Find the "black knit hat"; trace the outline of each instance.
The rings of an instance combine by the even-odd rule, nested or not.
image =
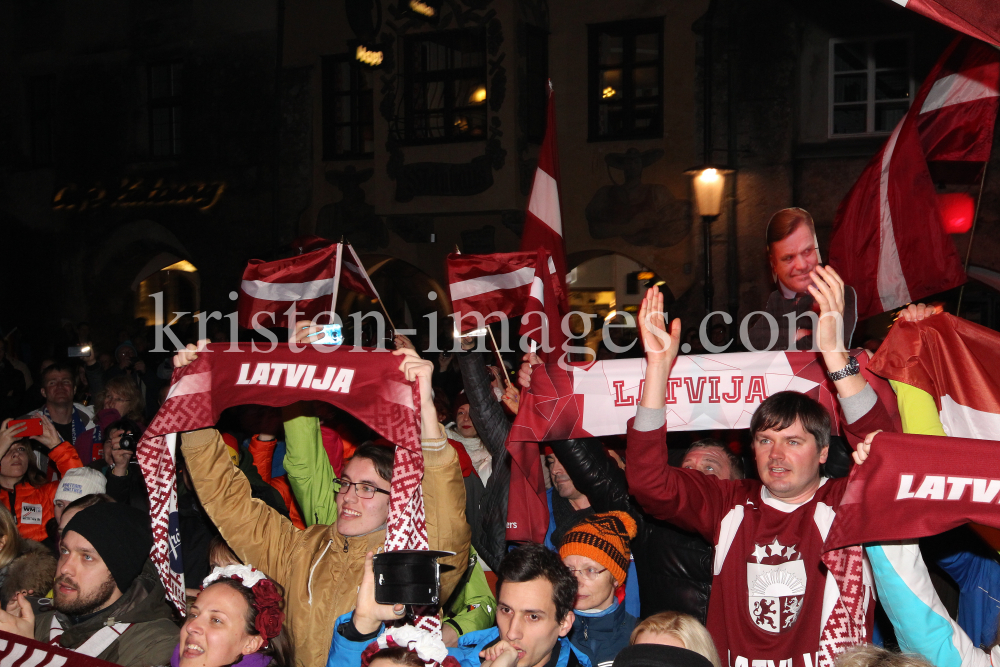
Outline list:
[[[79,511],[64,528],[63,535],[71,531],[76,532],[91,543],[106,564],[119,590],[124,593],[142,571],[145,561],[149,557],[153,542],[149,515],[128,505],[119,503],[100,503]]]
[[[613,667],[713,667],[712,663],[706,658],[700,654],[687,649],[657,644],[637,644],[623,648],[614,659]]]

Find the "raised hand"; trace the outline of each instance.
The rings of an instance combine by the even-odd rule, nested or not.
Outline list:
[[[198,352],[204,351],[210,342],[207,338],[198,341],[197,345],[191,344],[187,345],[185,349],[178,350],[173,359],[173,364],[175,368],[181,368],[188,365],[198,358]]]
[[[883,431],[879,430],[868,434],[863,442],[859,444],[856,450],[852,453],[852,457],[857,465],[861,465],[868,458],[873,440],[876,435]]]
[[[843,341],[844,333],[845,287],[843,281],[834,269],[817,265],[810,275],[815,283],[806,288],[813,297],[820,308],[820,312],[815,342],[821,352],[846,352]]]
[[[531,377],[533,367],[542,363],[538,355],[532,351],[524,355],[522,364],[519,370],[517,379],[519,384],[525,389],[530,389]]]
[[[51,420],[43,414],[39,414],[42,424],[43,434],[36,436],[32,436],[32,438],[43,445],[50,450],[54,448],[63,442],[63,438],[59,434]]]
[[[910,322],[917,322],[939,313],[943,312],[943,306],[940,304],[924,304],[910,304],[898,313],[897,319]]]
[[[658,287],[654,286],[648,289],[639,311],[638,324],[640,336],[645,352],[646,360],[649,365],[662,365],[671,366],[678,353],[680,344],[681,324],[679,319],[673,319],[668,330],[666,325],[663,306],[663,296]]]
[[[520,391],[513,384],[507,386],[506,390],[501,398],[502,402],[516,415],[519,409]]]
[[[370,634],[378,630],[383,622],[391,622],[401,619],[405,613],[405,606],[400,604],[394,605],[385,605],[377,603],[375,599],[375,580],[373,568],[373,552],[367,552],[365,559],[364,571],[361,584],[358,590],[357,604],[353,616],[353,621],[356,629],[362,634]]]

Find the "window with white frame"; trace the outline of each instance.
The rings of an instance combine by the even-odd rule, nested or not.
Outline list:
[[[908,111],[914,92],[912,69],[912,39],[907,36],[843,40],[835,39],[830,41],[829,112],[829,136],[853,136],[891,132]]]

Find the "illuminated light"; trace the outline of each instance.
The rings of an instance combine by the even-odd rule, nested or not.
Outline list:
[[[613,98],[618,93],[613,87],[609,86],[602,91],[602,97],[605,99]]]
[[[713,168],[706,168],[697,177],[700,182],[707,185],[716,183],[720,178],[720,176],[717,169]]]
[[[173,264],[163,268],[164,271],[175,271],[190,272],[192,273],[197,272],[197,268],[187,260],[182,260]]]
[[[467,119],[463,117],[459,117],[454,121],[454,125],[459,131],[464,133],[469,130],[469,125]]]
[[[637,280],[651,280],[655,277],[655,273],[650,271],[643,271],[637,273]]]
[[[410,0],[409,5],[410,9],[426,17],[432,17],[436,15],[436,10],[432,7],[419,0]]]
[[[655,287],[656,285],[657,287],[665,285],[665,281],[664,280],[660,280],[655,283]]]
[[[477,104],[481,104],[486,101],[487,93],[485,86],[481,86],[474,90],[469,99],[470,103]]]
[[[384,55],[381,51],[372,51],[361,45],[359,45],[356,50],[356,59],[357,61],[368,65],[374,67],[382,64]]]
[[[973,197],[966,193],[946,193],[938,195],[938,203],[944,231],[949,234],[962,234],[968,232],[971,228],[975,213],[975,203]]]
[[[604,319],[605,323],[610,321],[618,314],[618,310],[613,310],[608,313]]]

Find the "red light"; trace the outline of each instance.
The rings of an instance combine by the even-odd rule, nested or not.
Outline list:
[[[968,232],[971,228],[975,212],[975,204],[972,196],[966,193],[947,193],[938,195],[939,209],[941,214],[944,231],[949,234],[962,234]]]

